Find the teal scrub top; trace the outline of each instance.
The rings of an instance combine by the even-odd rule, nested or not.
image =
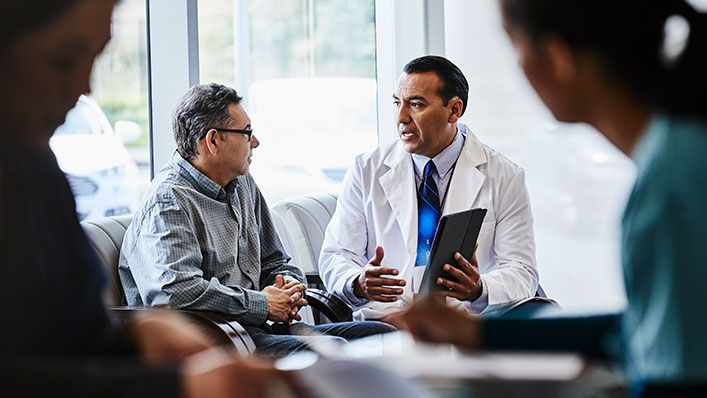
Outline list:
[[[656,116],[632,153],[638,169],[637,178],[623,217],[622,257],[628,306],[622,318],[622,332],[627,358],[628,372],[641,380],[658,381],[707,381],[707,122]]]

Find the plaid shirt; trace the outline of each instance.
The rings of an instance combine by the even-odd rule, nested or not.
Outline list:
[[[302,271],[290,264],[272,222],[268,208],[252,177],[248,174],[238,177],[223,188],[200,172],[175,152],[170,161],[154,179],[128,229],[120,253],[119,272],[128,305],[166,306],[219,312],[244,324],[261,325],[267,320],[267,301],[262,289],[273,283],[277,274],[305,281]]]

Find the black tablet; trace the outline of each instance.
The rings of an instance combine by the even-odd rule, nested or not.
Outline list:
[[[425,294],[447,288],[436,284],[437,277],[443,277],[447,279],[455,279],[441,267],[445,264],[460,268],[454,258],[454,253],[458,252],[469,261],[472,256],[487,209],[477,208],[456,213],[445,215],[440,219],[430,252],[429,263],[425,271],[420,287],[420,293]]]

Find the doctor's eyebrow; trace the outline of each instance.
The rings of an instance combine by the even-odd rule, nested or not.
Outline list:
[[[417,100],[425,102],[427,102],[426,98],[422,96],[416,95],[412,95],[414,96],[407,97],[406,96],[405,101],[412,101]],[[394,94],[393,93],[392,98],[395,100],[399,100],[399,98]]]
[[[413,95],[413,96],[408,97],[407,96],[406,101],[411,101],[418,100],[420,101],[427,102],[426,98],[422,96],[417,95]]]

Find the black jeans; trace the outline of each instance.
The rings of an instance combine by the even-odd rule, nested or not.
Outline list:
[[[311,325],[300,323],[289,325],[282,323],[276,323],[272,325],[252,326],[244,326],[256,345],[256,353],[263,356],[281,357],[297,351],[310,350],[306,341],[311,334],[321,334],[344,343],[348,340],[395,331],[394,327],[386,323],[375,321],[357,321],[353,322],[345,322],[317,325]],[[302,329],[309,329],[314,332],[309,332]]]

